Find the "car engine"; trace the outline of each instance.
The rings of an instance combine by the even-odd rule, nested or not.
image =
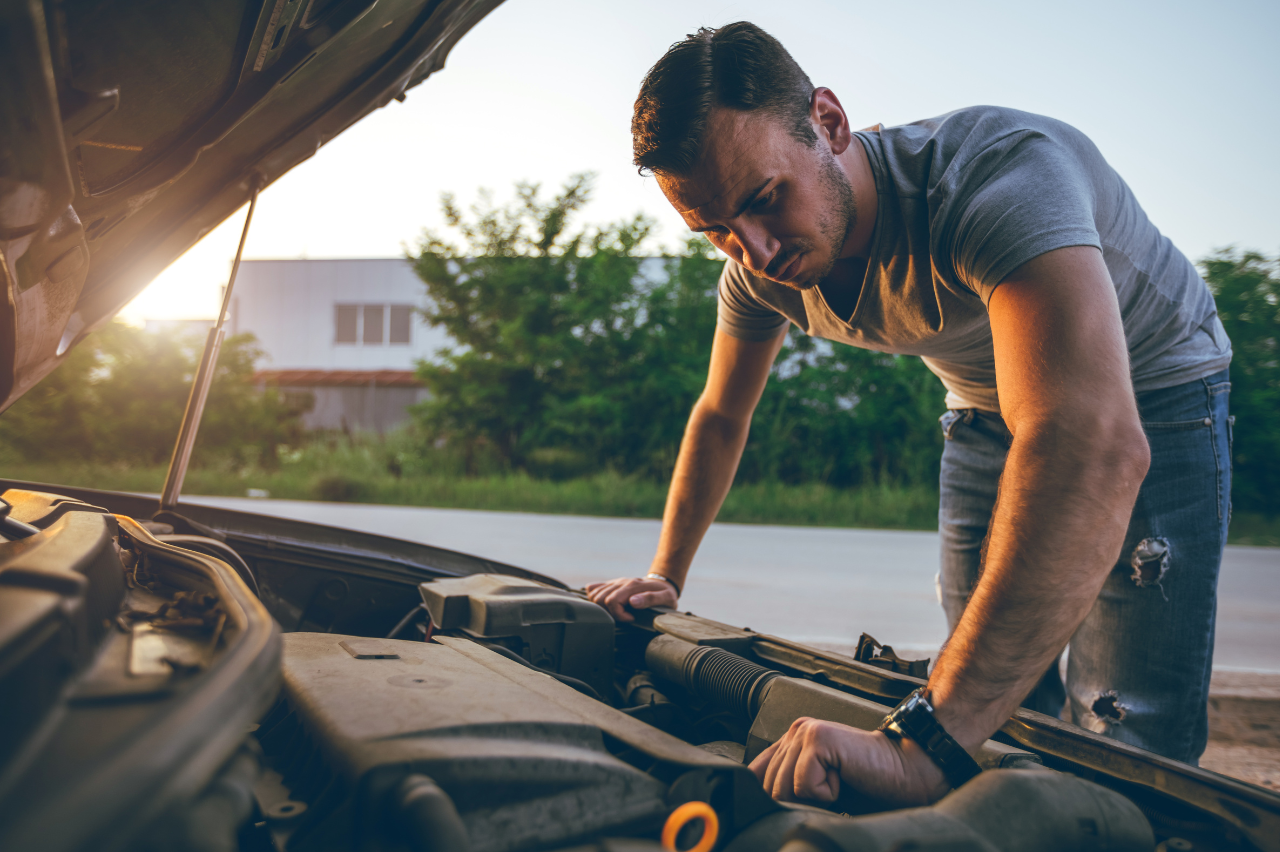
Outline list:
[[[0,847],[9,850],[201,850],[305,852],[328,850],[455,850],[459,852],[641,852],[647,850],[774,852],[868,850],[1280,849],[1280,796],[1166,760],[1022,710],[976,757],[985,772],[930,807],[888,811],[883,803],[847,793],[830,806],[777,802],[768,796],[746,764],[804,715],[872,730],[896,701],[920,684],[890,652],[858,661],[678,612],[651,612],[624,626],[572,589],[513,567],[373,536],[193,506],[138,522],[143,499],[100,492],[61,496],[15,486],[1,495],[5,541],[0,543],[0,714]]]

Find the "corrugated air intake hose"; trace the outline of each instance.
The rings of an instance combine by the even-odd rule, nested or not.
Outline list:
[[[662,634],[650,642],[645,653],[646,666],[656,675],[680,685],[700,699],[724,709],[740,713],[749,721],[758,713],[766,684],[781,674],[749,661],[736,654],[716,647],[697,645]]]

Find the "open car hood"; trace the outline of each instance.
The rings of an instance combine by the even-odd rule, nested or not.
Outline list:
[[[0,5],[0,377],[0,411],[54,369],[71,347],[118,312],[170,263],[247,201],[256,185],[267,186],[366,114],[403,94],[442,66],[453,44],[502,0],[194,0],[177,4],[145,0],[1,0]]]

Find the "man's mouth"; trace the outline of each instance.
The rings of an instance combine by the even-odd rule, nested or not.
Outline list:
[[[796,252],[786,264],[786,265],[767,277],[779,282],[786,282],[797,276],[804,252]]]

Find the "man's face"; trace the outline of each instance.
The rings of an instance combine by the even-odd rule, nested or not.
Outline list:
[[[691,229],[705,234],[713,245],[757,275],[799,290],[806,290],[822,282],[840,255],[857,218],[854,197],[847,177],[822,135],[812,148],[793,138],[781,120],[765,115],[714,107],[708,121],[706,141],[701,159],[693,174],[687,177],[657,176],[662,190]]]

